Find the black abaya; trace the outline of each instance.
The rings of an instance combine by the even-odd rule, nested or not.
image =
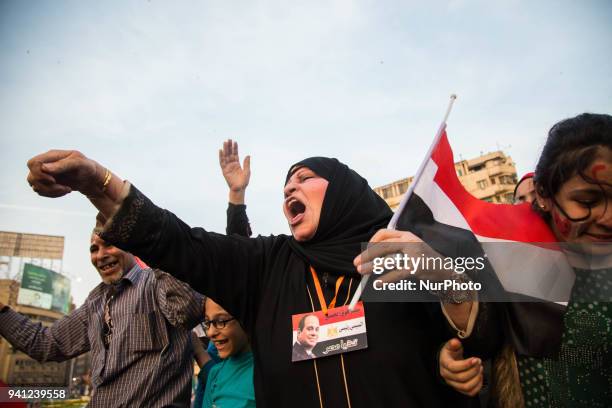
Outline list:
[[[157,207],[134,187],[102,235],[103,239],[139,256],[150,265],[160,268],[189,283],[194,289],[211,297],[242,322],[250,336],[255,360],[255,388],[257,405],[261,407],[347,407],[349,398],[351,407],[424,407],[469,406],[476,402],[453,391],[437,379],[436,351],[452,335],[437,303],[366,303],[365,308],[368,349],[307,361],[291,363],[292,343],[291,315],[312,311],[311,298],[315,309],[320,309],[308,267],[311,263],[319,274],[346,275],[337,304],[348,302],[358,283],[358,277],[352,268],[352,260],[360,251],[360,242],[367,242],[373,233],[386,225],[391,211],[358,174],[333,159],[315,158],[332,173],[327,173],[311,161],[307,166],[330,181],[323,206],[319,228],[311,241],[304,245],[285,235],[251,238],[210,233],[201,228],[190,228],[173,214]],[[327,303],[333,296],[332,285],[323,285]]]

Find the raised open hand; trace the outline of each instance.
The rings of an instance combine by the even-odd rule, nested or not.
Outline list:
[[[238,143],[229,139],[223,143],[223,148],[219,150],[219,163],[224,177],[229,187],[232,192],[242,192],[245,190],[249,183],[251,173],[250,168],[250,156],[246,155],[242,167],[239,162]]]

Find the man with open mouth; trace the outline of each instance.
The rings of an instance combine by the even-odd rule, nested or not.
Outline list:
[[[93,393],[88,407],[159,407],[166,406],[189,407],[192,375],[190,329],[202,320],[203,297],[167,273],[149,268],[132,255],[106,242],[98,236],[98,230],[93,231],[90,246],[91,261],[103,281],[94,288],[81,306],[49,327],[36,323],[0,302],[0,334],[16,348],[38,361],[64,361],[90,351]]]

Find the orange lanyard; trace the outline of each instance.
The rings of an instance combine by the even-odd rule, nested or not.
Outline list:
[[[312,275],[316,290],[323,313],[327,316],[328,312],[328,308],[334,308],[336,303],[337,298],[340,287],[344,279],[344,275],[337,278],[335,286],[335,293],[334,297],[328,306],[325,301],[320,283],[316,272],[312,266],[310,266],[310,270]]]

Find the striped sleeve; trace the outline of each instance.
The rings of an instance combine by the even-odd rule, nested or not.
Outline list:
[[[87,304],[85,304],[68,315],[59,320],[48,328],[41,323],[34,323],[27,317],[10,309],[0,315],[0,333],[14,347],[22,351],[39,362],[54,361],[63,361],[89,351],[90,347],[88,336]]]

